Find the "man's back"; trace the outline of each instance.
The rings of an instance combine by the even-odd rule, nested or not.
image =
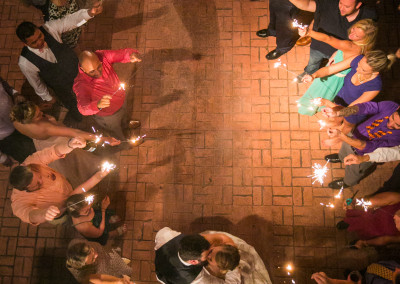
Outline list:
[[[188,284],[192,282],[202,270],[202,265],[186,265],[180,260],[178,256],[179,242],[184,236],[182,233],[169,241],[156,250],[155,264],[157,277],[158,279],[167,284]]]

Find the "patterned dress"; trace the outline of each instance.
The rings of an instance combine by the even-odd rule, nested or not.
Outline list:
[[[125,275],[131,277],[132,275],[132,268],[126,264],[119,254],[115,250],[106,248],[95,242],[90,242],[86,240],[82,239],[74,239],[70,242],[69,247],[75,244],[83,242],[90,246],[95,250],[98,255],[94,265],[92,265],[78,269],[66,266],[68,269],[78,282],[80,283],[91,274],[103,274],[110,275],[116,277],[121,278]]]
[[[79,9],[78,4],[77,6],[76,0],[68,0],[67,5],[63,6],[58,6],[54,4],[50,1],[48,8],[49,18],[49,20],[61,19],[67,15],[72,14],[78,11]],[[62,38],[62,42],[71,48],[75,48],[77,44],[82,31],[82,30],[81,26],[70,31],[63,33],[61,37]]]

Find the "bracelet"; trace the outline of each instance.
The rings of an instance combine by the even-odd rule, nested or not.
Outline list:
[[[70,143],[73,138],[70,138],[68,141],[67,146],[72,149],[74,149],[74,148],[70,146]]]

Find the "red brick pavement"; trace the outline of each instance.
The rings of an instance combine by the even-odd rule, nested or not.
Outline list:
[[[275,283],[284,283],[291,280],[278,266],[290,261],[294,263],[298,272],[295,277],[298,283],[306,283],[312,271],[324,271],[333,276],[340,276],[343,269],[365,264],[368,258],[367,252],[350,252],[344,249],[349,238],[345,233],[336,231],[334,225],[344,214],[340,208],[332,209],[323,208],[319,203],[332,201],[334,193],[331,189],[311,183],[310,175],[312,163],[323,163],[324,155],[337,151],[320,145],[325,134],[320,131],[316,119],[297,115],[296,101],[308,86],[292,83],[293,76],[286,71],[273,68],[273,63],[265,60],[266,52],[275,48],[275,38],[266,40],[255,37],[255,31],[268,25],[268,1],[224,0],[105,0],[105,13],[88,23],[80,48],[99,49],[134,47],[143,53],[143,61],[138,68],[128,64],[116,66],[117,71],[129,87],[133,117],[142,121],[142,130],[150,139],[138,148],[120,153],[120,170],[111,178],[113,204],[126,221],[130,229],[122,241],[122,255],[131,259],[136,283],[155,283],[153,241],[156,231],[165,226],[186,232],[197,232],[208,229],[223,230],[241,237],[256,248],[264,260]],[[0,238],[0,283],[71,283],[71,277],[64,267],[65,248],[74,231],[69,227],[43,225],[36,227],[24,224],[12,215],[7,182],[8,169],[0,167],[0,207],[1,211]],[[25,81],[16,64],[22,45],[13,33],[16,25],[23,20],[32,20],[40,24],[40,15],[32,8],[26,8],[15,1],[1,0],[0,53],[1,75],[19,90]],[[382,19],[380,44],[394,51],[399,45],[399,24],[395,16],[393,2],[388,0],[379,8]],[[372,192],[390,176],[394,163],[389,163],[379,167],[375,173],[355,187],[363,194]],[[308,47],[297,47],[281,58],[292,72],[300,73],[308,60]],[[398,64],[385,78],[384,98],[395,98],[399,80]],[[326,182],[343,175],[343,168],[332,164]]]

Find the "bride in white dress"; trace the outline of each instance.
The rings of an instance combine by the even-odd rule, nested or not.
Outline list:
[[[206,231],[201,233],[199,233],[210,242],[212,247],[220,246],[225,244],[237,246],[240,256],[240,262],[238,268],[231,272],[226,273],[240,273],[240,281],[238,277],[225,277],[225,280],[211,274],[211,270],[207,270],[207,266],[202,269],[203,276],[200,282],[192,282],[192,284],[220,284],[227,283],[232,284],[236,283],[251,284],[272,284],[267,270],[262,260],[254,248],[254,247],[248,244],[243,240],[228,233],[216,231]]]

